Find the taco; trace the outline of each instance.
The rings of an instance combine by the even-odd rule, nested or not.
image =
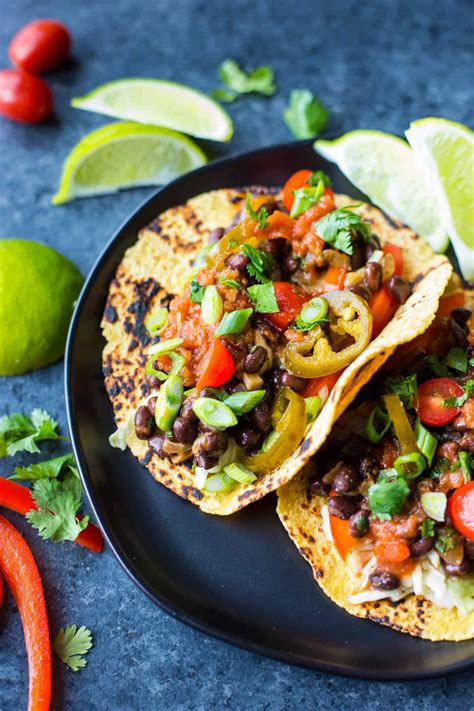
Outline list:
[[[459,640],[474,638],[474,293],[454,293],[442,298],[436,319],[426,332],[396,352],[335,425],[325,445],[300,475],[278,491],[278,515],[296,546],[312,567],[314,577],[327,595],[347,612],[429,640]]]
[[[126,253],[111,284],[103,321],[105,383],[114,408],[118,429],[111,442],[130,449],[147,466],[155,479],[207,512],[225,515],[238,510],[288,481],[322,445],[337,417],[398,344],[409,341],[429,326],[452,269],[446,257],[435,255],[420,237],[367,204],[353,205],[346,196],[335,196],[323,174],[306,172],[305,187],[298,187],[293,177],[283,193],[263,188],[218,190],[198,196],[184,205],[169,209],[140,233],[138,241]]]

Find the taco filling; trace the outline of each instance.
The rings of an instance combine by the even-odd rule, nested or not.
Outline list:
[[[231,226],[215,230],[188,274],[183,274],[184,289],[164,307],[151,314],[146,324],[153,338],[142,377],[150,397],[135,411],[135,435],[148,442],[151,453],[178,463],[186,462],[194,469],[196,489],[218,494],[251,482],[279,467],[302,441],[309,425],[315,421],[341,372],[355,360],[391,319],[399,305],[409,298],[412,286],[403,278],[403,251],[393,243],[382,243],[356,211],[357,204],[336,208],[328,177],[321,172],[298,171],[277,196],[263,190],[248,192]],[[356,501],[355,490],[350,493],[343,501]]]

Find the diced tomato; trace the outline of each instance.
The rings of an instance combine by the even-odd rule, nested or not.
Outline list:
[[[448,514],[452,521],[455,528],[464,536],[474,542],[474,481],[470,481],[455,491],[448,501]]]
[[[304,398],[319,395],[322,399],[324,403],[338,379],[344,371],[342,370],[322,377],[310,379],[301,394]]]
[[[404,264],[404,260],[403,253],[402,249],[393,243],[387,242],[382,247],[382,251],[386,254],[392,254],[394,260],[394,264],[395,268],[394,275],[398,276],[402,276],[403,272]]]
[[[331,188],[327,187],[318,203],[305,212],[296,220],[293,232],[293,239],[301,239],[310,229],[313,223],[320,219],[329,212],[335,209],[335,204],[334,193]]]
[[[440,299],[439,305],[437,313],[437,317],[444,317],[449,316],[454,309],[459,308],[463,306],[465,302],[465,296],[463,292],[460,292],[444,296]]]
[[[334,290],[344,290],[344,285],[346,273],[346,269],[330,266],[327,270],[323,287],[323,292]]]
[[[270,314],[266,314],[265,318],[282,331],[286,329],[295,319],[300,312],[303,306],[311,297],[311,296],[289,282],[274,282],[274,291],[277,303],[280,310],[278,313]]]
[[[375,338],[386,326],[393,316],[398,306],[398,302],[394,299],[386,286],[384,286],[372,295],[369,304],[372,314],[373,319],[372,334],[372,338]]]
[[[283,188],[282,195],[283,203],[286,209],[290,212],[293,205],[294,199],[293,191],[303,187],[308,184],[307,182],[311,176],[313,171],[304,169],[298,171],[292,175],[290,177],[286,182]]]
[[[219,338],[214,338],[209,355],[205,363],[204,368],[196,384],[197,390],[201,390],[206,387],[219,387],[228,381],[236,371],[234,362],[230,353]]]
[[[432,426],[444,426],[453,420],[460,412],[460,407],[445,407],[444,404],[449,398],[463,396],[463,388],[454,381],[448,378],[436,378],[426,382],[419,386],[418,391],[418,401],[415,407],[418,416],[423,423]]]
[[[408,545],[402,541],[378,541],[375,546],[375,554],[379,563],[400,563],[406,560],[410,557],[410,550]]]

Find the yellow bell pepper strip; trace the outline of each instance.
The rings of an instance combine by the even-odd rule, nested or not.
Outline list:
[[[287,387],[283,387],[278,394],[272,409],[272,423],[277,436],[266,450],[246,458],[244,465],[250,470],[260,474],[267,474],[282,464],[300,443],[304,436],[306,427],[306,406],[304,398]]]
[[[340,336],[348,335],[352,337],[353,343],[338,351],[334,351],[328,337],[321,327],[317,327],[308,332],[308,338],[302,341],[291,341],[286,346],[284,356],[284,366],[293,374],[306,378],[316,378],[331,374],[344,368],[352,362],[366,347],[370,340],[372,328],[372,315],[367,304],[361,297],[349,291],[333,291],[324,294],[324,298],[328,301],[330,310],[337,319],[335,323],[329,322],[329,330]]]
[[[384,404],[393,426],[396,436],[399,441],[401,455],[405,455],[420,451],[418,447],[415,434],[411,426],[400,399],[397,394],[385,394],[383,397]]]

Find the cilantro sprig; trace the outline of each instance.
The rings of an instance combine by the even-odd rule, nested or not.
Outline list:
[[[403,477],[398,477],[394,479],[383,479],[378,481],[369,488],[368,493],[369,506],[372,513],[381,520],[388,520],[395,514],[400,512],[404,504],[409,493],[410,489],[406,481]]]
[[[38,509],[27,512],[26,518],[37,531],[43,539],[58,542],[65,540],[74,541],[87,526],[90,518],[85,515],[81,520],[76,516],[81,503],[83,492],[81,483],[74,471],[68,471],[61,480],[45,478],[35,481],[31,491],[32,497]]]
[[[31,453],[38,453],[40,450],[37,445],[38,442],[45,440],[55,440],[62,439],[57,432],[58,423],[45,410],[39,409],[34,409],[31,413],[29,417],[20,413],[14,413],[0,417],[0,457],[12,456],[19,452],[25,451]]]
[[[276,90],[273,70],[267,65],[263,65],[248,72],[244,71],[235,60],[228,58],[219,67],[219,74],[221,81],[225,84],[227,88],[218,88],[213,90],[212,95],[216,100],[227,103],[231,103],[237,99],[239,95],[250,93],[257,93],[266,96],[270,96],[274,94]]]
[[[250,192],[246,193],[245,205],[247,213],[251,219],[257,222],[259,230],[265,229],[268,225],[268,212],[265,206],[261,206],[258,211],[255,211],[252,206],[252,197]]]
[[[201,304],[204,295],[205,287],[200,284],[197,279],[193,278],[190,283],[190,302]]]
[[[451,408],[455,407],[458,408],[462,407],[470,396],[474,395],[474,379],[470,379],[466,381],[463,387],[464,392],[461,396],[448,398],[443,402],[443,406],[447,408]]]
[[[63,663],[68,666],[70,670],[75,672],[87,665],[87,661],[84,657],[89,651],[93,645],[92,635],[89,629],[83,626],[78,628],[74,623],[64,628],[59,630],[53,642],[53,648]]]
[[[370,240],[370,232],[369,225],[364,222],[360,216],[350,210],[351,207],[356,207],[359,205],[349,205],[329,212],[313,225],[319,237],[335,248],[351,256],[354,250],[352,240],[359,237],[365,240]]]
[[[289,99],[289,103],[283,114],[283,118],[285,123],[292,134],[297,139],[306,139],[314,137],[320,134],[326,127],[329,116],[328,110],[312,92],[306,89],[296,89],[291,91]]]
[[[269,253],[256,249],[251,244],[244,243],[241,249],[242,253],[250,260],[246,268],[249,275],[255,278],[259,283],[264,283],[271,281],[270,275],[274,267],[274,262],[273,258]]]
[[[255,306],[255,311],[259,313],[276,313],[280,310],[276,299],[273,282],[268,281],[264,283],[252,286],[248,288],[248,293]]]
[[[385,379],[384,383],[385,391],[389,393],[394,393],[399,396],[405,408],[410,409],[414,408],[414,399],[417,393],[417,378],[416,373],[405,377],[401,375],[397,376],[392,376]]]

